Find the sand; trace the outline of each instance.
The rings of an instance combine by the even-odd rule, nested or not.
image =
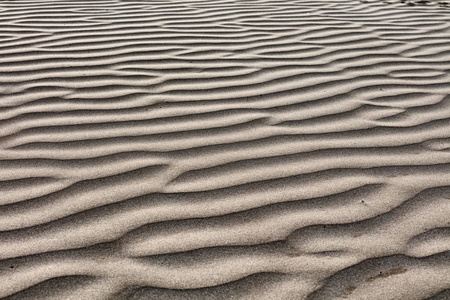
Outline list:
[[[450,6],[444,2],[324,0],[155,0],[151,1],[99,0],[91,1],[9,0],[0,2],[0,298],[5,299],[99,300],[104,299],[206,299],[308,299],[399,300],[450,299]]]

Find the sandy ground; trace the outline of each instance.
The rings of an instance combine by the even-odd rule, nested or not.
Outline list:
[[[145,1],[101,0],[91,1],[9,0],[0,2],[0,298],[5,299],[57,300],[152,299],[187,300],[208,299],[309,299],[397,300],[450,299],[450,6],[444,2],[323,0],[177,0]]]

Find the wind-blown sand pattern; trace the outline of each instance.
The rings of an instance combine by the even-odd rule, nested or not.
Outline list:
[[[270,299],[450,299],[450,8],[444,3],[320,0],[238,0],[86,1],[0,1],[0,298],[5,299]]]

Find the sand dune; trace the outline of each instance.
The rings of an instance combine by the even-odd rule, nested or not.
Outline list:
[[[234,0],[186,1],[102,0],[88,1],[8,0],[0,2],[0,298],[5,299],[190,299],[374,299],[450,299],[450,4],[437,1],[364,1]]]

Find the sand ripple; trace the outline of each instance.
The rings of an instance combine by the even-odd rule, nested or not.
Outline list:
[[[87,1],[9,0],[0,2],[0,282],[1,299],[327,299],[450,299],[450,8],[443,2],[360,1],[238,0],[183,1],[103,0]]]

